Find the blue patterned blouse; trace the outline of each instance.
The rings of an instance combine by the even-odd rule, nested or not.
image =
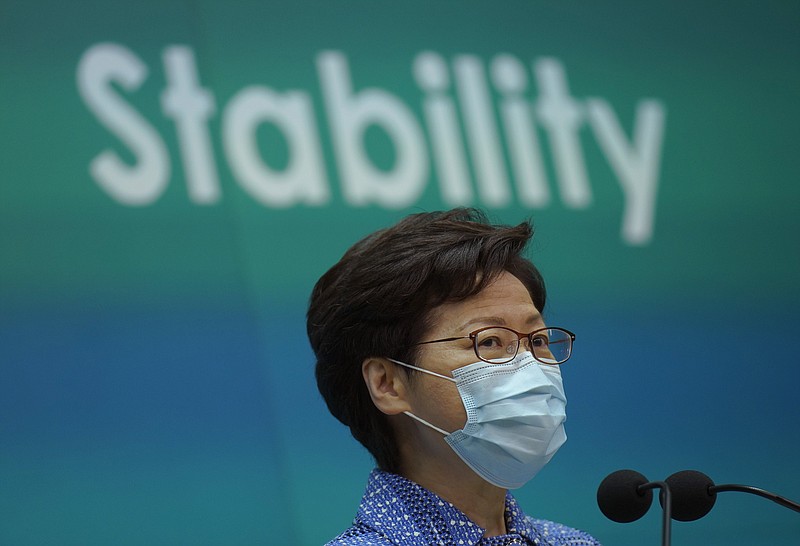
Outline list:
[[[561,546],[600,546],[598,542],[587,533],[545,520],[532,519],[524,514],[511,494],[507,493],[505,510],[507,531],[506,535],[483,538],[484,531],[453,505],[419,485],[400,476],[375,469],[370,475],[367,488],[352,526],[328,544],[328,546],[426,546],[430,545],[455,546],[508,546],[512,545]]]

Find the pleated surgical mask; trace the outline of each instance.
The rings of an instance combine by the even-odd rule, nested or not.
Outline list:
[[[550,460],[566,439],[564,427],[566,400],[559,366],[540,364],[530,352],[521,352],[510,362],[497,364],[481,361],[453,370],[451,377],[391,359],[394,363],[454,382],[462,399],[467,415],[466,425],[460,430],[448,432],[410,412],[404,412],[409,416],[443,434],[445,440],[455,452],[470,468],[487,481],[501,488],[519,488],[535,476]]]

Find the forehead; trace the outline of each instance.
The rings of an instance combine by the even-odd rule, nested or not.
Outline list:
[[[541,322],[541,314],[535,306],[527,289],[521,281],[508,272],[504,272],[477,294],[461,301],[445,303],[435,308],[429,316],[430,334],[455,335],[462,335],[480,327],[496,325],[522,328],[534,325]]]

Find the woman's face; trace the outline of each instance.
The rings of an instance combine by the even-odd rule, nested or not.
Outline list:
[[[492,326],[503,326],[525,333],[545,326],[540,311],[535,307],[527,290],[522,282],[508,272],[503,272],[497,279],[478,294],[463,301],[443,304],[434,309],[431,315],[432,326],[421,341],[461,336],[465,336],[481,327]],[[410,387],[411,412],[449,433],[463,428],[466,422],[466,412],[454,382],[419,372]],[[479,361],[470,338],[452,341],[422,345],[415,366],[450,377],[453,370]]]

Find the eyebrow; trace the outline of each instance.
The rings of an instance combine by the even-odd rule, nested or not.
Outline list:
[[[459,332],[463,332],[473,325],[479,324],[483,324],[487,326],[507,326],[506,320],[501,317],[493,316],[485,316],[483,317],[476,317],[466,322],[459,327],[457,331]],[[529,315],[525,322],[528,325],[532,325],[543,320],[540,313]]]

